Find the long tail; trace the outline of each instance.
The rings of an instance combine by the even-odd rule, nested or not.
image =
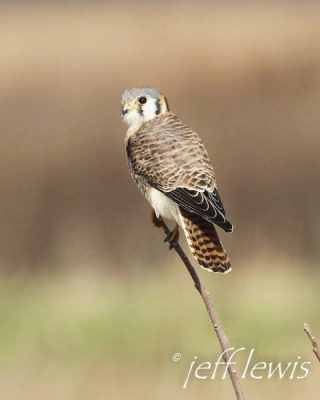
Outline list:
[[[195,214],[186,211],[182,209],[180,209],[184,225],[184,229],[188,244],[192,253],[202,267],[209,271],[225,273],[230,272],[232,267],[231,266],[230,261],[220,241],[214,225],[201,217]]]

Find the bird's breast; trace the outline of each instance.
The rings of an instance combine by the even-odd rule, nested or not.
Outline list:
[[[168,197],[164,194],[158,190],[150,186],[146,191],[146,195],[147,199],[155,211],[157,217],[161,216],[161,217],[173,220],[180,224],[181,216],[179,206]]]

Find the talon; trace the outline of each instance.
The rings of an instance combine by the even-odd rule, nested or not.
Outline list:
[[[175,247],[177,246],[179,238],[179,226],[180,225],[176,224],[175,228],[171,231],[169,235],[164,239],[164,242],[169,242],[169,250],[171,250]]]
[[[154,226],[159,228],[162,227],[162,219],[160,216],[159,218],[157,217],[155,212],[153,208],[150,215],[151,222]]]

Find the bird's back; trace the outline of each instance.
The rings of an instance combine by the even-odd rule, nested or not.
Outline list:
[[[215,182],[213,168],[205,148],[197,133],[185,124],[174,114],[168,113],[145,123],[130,138],[127,145],[127,151],[133,173],[145,176],[150,180],[155,179],[160,189],[164,191],[171,190],[176,187],[189,187],[195,190],[213,190],[215,187]]]

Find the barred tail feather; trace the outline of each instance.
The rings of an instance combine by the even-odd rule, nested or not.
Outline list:
[[[193,213],[188,212],[182,209],[180,209],[182,217],[185,234],[191,251],[194,256],[200,265],[201,266],[209,271],[225,273],[232,271],[230,261],[224,249],[213,224],[201,217]]]

